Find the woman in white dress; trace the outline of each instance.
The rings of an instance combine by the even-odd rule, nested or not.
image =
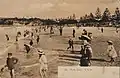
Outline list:
[[[44,50],[38,50],[39,54],[39,60],[40,68],[40,72],[41,78],[47,78],[47,72],[48,68],[47,59],[44,52],[42,51]]]
[[[114,62],[116,57],[117,57],[117,53],[113,45],[113,42],[111,41],[107,41],[108,45],[107,51],[108,55],[111,59],[110,62],[113,63]]]

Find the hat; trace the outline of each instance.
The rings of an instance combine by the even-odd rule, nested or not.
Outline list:
[[[42,52],[39,52],[39,54],[44,55],[46,53]]]
[[[108,43],[112,44],[114,43],[110,40],[106,42],[108,42]]]
[[[92,40],[86,35],[82,35],[81,37],[85,40]]]
[[[38,48],[37,47],[37,51],[40,53],[38,54],[45,54],[43,50]]]

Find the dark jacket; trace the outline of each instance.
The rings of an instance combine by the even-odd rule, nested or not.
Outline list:
[[[17,58],[13,57],[11,58],[7,58],[7,61],[6,59],[7,66],[9,70],[14,69],[15,64],[17,64],[18,60]]]
[[[68,44],[69,42],[69,45],[73,45],[73,40],[69,40]]]
[[[73,30],[73,33],[75,33],[75,30]]]
[[[28,54],[29,50],[30,52],[30,47],[27,45],[26,44],[25,48]]]
[[[31,47],[33,45],[33,41],[31,39],[30,43]]]

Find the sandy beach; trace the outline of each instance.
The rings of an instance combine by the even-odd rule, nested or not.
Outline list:
[[[80,53],[79,55],[80,46],[78,37],[82,34],[82,30],[85,29],[88,31],[93,33],[93,38],[92,45],[93,53],[92,66],[120,66],[120,57],[116,58],[116,62],[112,65],[108,62],[104,61],[107,60],[109,60],[106,54],[107,44],[106,40],[112,40],[114,43],[115,48],[119,55],[120,48],[119,50],[120,44],[120,40],[119,42],[120,36],[120,31],[118,34],[115,32],[115,28],[106,27],[105,26],[103,35],[96,27],[80,27],[78,30],[75,26],[76,32],[76,36],[74,39],[73,37],[74,41],[75,52],[73,53],[71,53],[70,49],[68,52],[66,49],[68,46],[68,42],[69,36],[72,36],[72,31],[73,27],[64,27],[63,32],[63,36],[59,36],[59,32],[57,28],[54,29],[55,33],[50,39],[49,31],[48,29],[45,33],[42,29],[42,32],[40,32],[40,42],[38,45],[34,39],[34,42],[33,47],[38,48],[40,48],[44,50],[48,60],[48,74],[49,78],[57,78],[58,68],[58,66],[79,66],[79,60]],[[12,52],[14,54],[12,55],[16,57],[19,59],[19,63],[18,65],[19,69],[17,68],[20,71],[17,71],[16,77],[19,78],[40,78],[39,71],[38,55],[36,51],[33,48],[32,51],[31,50],[32,54],[30,57],[31,58],[26,58],[26,54],[24,50],[24,43],[29,43],[29,38],[24,39],[22,36],[23,36],[23,34],[24,30],[28,29],[29,30],[32,28],[37,28],[37,26],[35,27],[22,26],[20,27],[0,27],[0,66],[2,67],[5,63],[5,62],[7,55],[8,52]],[[16,33],[19,31],[23,32],[22,33],[22,35],[18,43],[20,45],[15,44],[15,39]],[[7,70],[6,70],[4,74],[3,73],[2,78],[9,78],[9,74]],[[10,41],[8,42],[6,41],[5,36],[6,32],[10,37]],[[19,50],[16,50],[16,46],[18,47],[19,45]]]

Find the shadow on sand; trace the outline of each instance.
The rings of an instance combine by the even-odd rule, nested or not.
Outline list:
[[[54,51],[65,51],[63,52],[67,51],[64,49],[51,49]]]

